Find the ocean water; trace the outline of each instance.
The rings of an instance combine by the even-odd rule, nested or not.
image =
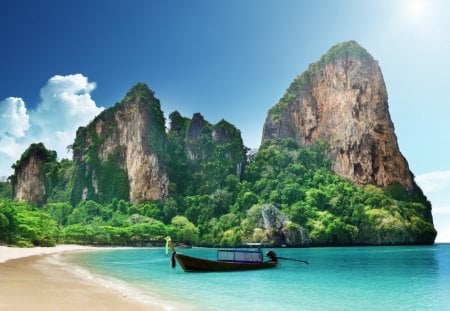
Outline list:
[[[281,261],[281,266],[273,269],[255,271],[208,273],[185,273],[178,264],[176,269],[170,269],[170,255],[166,255],[163,248],[147,248],[108,250],[76,254],[70,260],[98,275],[110,277],[142,292],[149,292],[168,300],[180,302],[195,310],[378,310],[450,310],[450,244],[437,244],[432,246],[364,247],[343,247],[295,249],[275,249],[278,256],[309,260],[311,265],[290,261]],[[179,253],[206,258],[215,259],[217,249],[193,248],[180,250]]]

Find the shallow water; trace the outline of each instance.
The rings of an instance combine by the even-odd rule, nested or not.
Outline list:
[[[299,249],[275,249],[279,256],[309,260],[310,264],[282,260],[280,268],[256,271],[207,273],[184,273],[179,265],[174,270],[169,267],[170,255],[166,255],[162,248],[121,249],[76,254],[73,259],[78,264],[98,274],[109,276],[161,297],[191,305],[198,310],[378,310],[450,310],[450,244],[438,244],[431,246],[366,247],[315,248]],[[216,255],[216,249],[194,248],[178,251],[188,255],[214,259]]]

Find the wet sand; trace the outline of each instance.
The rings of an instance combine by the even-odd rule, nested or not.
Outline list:
[[[0,310],[77,310],[165,310],[172,309],[157,302],[153,303],[145,303],[126,296],[112,288],[104,286],[94,281],[76,274],[69,270],[68,266],[60,264],[49,254],[92,249],[96,248],[77,246],[59,246],[55,248],[43,248],[21,249],[0,246],[0,284]]]

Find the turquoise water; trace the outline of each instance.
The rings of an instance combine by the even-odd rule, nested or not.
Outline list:
[[[316,248],[300,249],[274,249],[279,256],[309,260],[311,265],[283,260],[279,268],[259,271],[208,273],[185,273],[179,266],[174,270],[169,267],[169,257],[161,248],[149,248],[103,251],[77,254],[76,262],[96,273],[110,276],[146,291],[194,306],[195,310],[444,310],[450,310],[450,244],[438,244],[431,246],[365,247]],[[185,254],[214,259],[216,255],[216,249],[193,248],[179,251]]]

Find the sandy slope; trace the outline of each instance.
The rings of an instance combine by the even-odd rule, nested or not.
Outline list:
[[[171,307],[158,301],[146,303],[141,302],[114,289],[72,272],[67,265],[59,264],[51,254],[78,251],[99,249],[94,247],[71,245],[61,245],[50,248],[13,248],[0,246],[0,310],[66,310],[70,311],[89,310],[164,310],[181,309]]]

